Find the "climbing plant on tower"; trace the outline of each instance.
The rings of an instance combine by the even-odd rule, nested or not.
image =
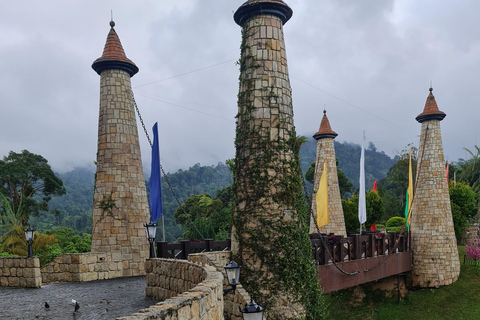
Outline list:
[[[264,105],[271,110],[278,110],[278,120],[274,126],[269,126],[252,116],[256,109],[251,98],[258,95],[259,89],[255,90],[255,82],[253,75],[262,62],[257,61],[246,41],[247,33],[256,31],[244,26],[242,30],[241,58],[238,63],[240,68],[240,87],[238,98],[237,130],[235,143],[237,151],[233,166],[234,177],[233,192],[234,208],[232,214],[234,236],[238,243],[238,254],[234,257],[242,266],[242,284],[258,303],[263,304],[268,311],[268,319],[322,319],[325,313],[325,308],[311,252],[311,244],[308,236],[309,218],[306,202],[302,189],[299,149],[302,140],[296,137],[295,128],[289,130],[285,124],[289,116],[279,108],[279,97],[275,88],[266,86],[260,90]],[[291,306],[302,306],[288,316],[276,307],[282,304],[281,300],[287,300]],[[276,136],[270,133],[275,129],[286,133]]]

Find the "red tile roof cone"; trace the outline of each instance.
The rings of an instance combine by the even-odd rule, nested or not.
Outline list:
[[[293,10],[285,3],[281,0],[248,0],[238,8],[234,15],[234,19],[237,24],[241,26],[248,20],[252,17],[258,15],[271,15],[281,18],[283,25],[291,18],[293,14]]]
[[[114,28],[115,24],[114,21],[110,21],[111,28],[107,38],[106,42],[102,56],[94,61],[91,67],[100,75],[103,70],[110,69],[118,69],[126,71],[131,77],[136,74],[139,70],[137,66],[131,60],[126,57],[125,53],[119,38]]]
[[[313,136],[316,140],[324,138],[334,138],[339,135],[338,134],[332,130],[328,119],[326,115],[326,109],[322,112],[324,113],[320,126],[319,131]]]
[[[445,118],[446,114],[438,109],[437,102],[436,104],[435,98],[432,93],[433,89],[434,88],[429,88],[430,93],[429,94],[426,101],[425,107],[422,113],[417,116],[416,120],[421,123],[428,120],[437,120],[441,121]]]

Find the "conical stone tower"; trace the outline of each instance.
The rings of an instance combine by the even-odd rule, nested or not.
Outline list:
[[[319,187],[320,178],[322,177],[325,161],[327,164],[328,205],[329,213],[329,224],[320,228],[321,233],[332,233],[339,235],[346,236],[346,230],[339,185],[337,172],[335,151],[334,144],[334,139],[338,134],[332,130],[324,109],[324,114],[322,118],[319,130],[313,137],[317,140],[316,160],[314,180],[312,190],[312,209],[316,218],[316,204],[315,197]],[[317,231],[313,217],[310,220],[310,233],[316,233]]]
[[[112,260],[121,264],[124,276],[133,276],[144,274],[144,262],[149,253],[145,229],[143,225],[148,219],[148,203],[142,165],[138,134],[131,92],[131,77],[138,72],[137,66],[130,60],[126,56],[118,36],[114,28],[115,23],[110,21],[111,27],[102,56],[93,62],[92,67],[100,76],[100,103],[98,137],[97,166],[95,185],[92,231],[92,252],[103,252],[112,253]]]
[[[301,308],[286,308],[292,300],[288,298],[288,293],[317,282],[315,269],[311,264],[311,246],[308,236],[309,221],[302,189],[298,151],[301,146],[297,139],[293,119],[293,110],[283,30],[283,25],[292,17],[292,10],[281,0],[252,0],[244,3],[234,14],[234,21],[242,27],[241,56],[239,62],[240,70],[236,135],[236,152],[233,189],[234,199],[233,213],[232,248],[235,261],[242,265],[242,284],[254,295],[256,301],[265,305],[270,309],[269,314],[277,312],[283,318],[294,315],[288,312],[300,312]],[[301,269],[305,273],[304,281],[295,288],[293,275]]]
[[[437,287],[451,284],[457,280],[460,272],[457,245],[454,229],[448,188],[445,171],[445,165],[440,126],[440,122],[447,115],[439,110],[431,89],[423,112],[415,118],[422,124],[418,156],[417,171],[412,209],[411,226],[413,258],[412,285],[418,287]]]

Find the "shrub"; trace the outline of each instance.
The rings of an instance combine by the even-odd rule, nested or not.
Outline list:
[[[406,219],[402,217],[391,217],[386,223],[386,227],[389,228],[397,227],[401,227],[401,226],[406,224]]]
[[[469,259],[477,260],[480,259],[480,249],[478,246],[480,242],[478,238],[476,237],[475,237],[473,242],[469,245],[467,245],[465,250]]]

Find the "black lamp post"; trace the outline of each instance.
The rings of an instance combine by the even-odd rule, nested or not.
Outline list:
[[[34,235],[35,229],[28,227],[25,231],[24,229],[26,239],[28,246],[28,257],[33,257],[33,251],[32,244],[34,239]]]
[[[224,288],[223,293],[224,297],[228,292],[233,291],[233,295],[235,293],[236,287],[240,282],[239,280],[240,276],[240,272],[241,266],[236,263],[236,262],[232,261],[224,267],[227,275],[228,284],[232,287],[231,288],[225,289]]]
[[[157,225],[155,223],[151,222],[148,222],[150,223],[144,225],[146,229],[147,238],[149,242],[149,258],[155,258],[154,242],[156,235],[156,229]]]
[[[251,297],[251,299],[250,303],[246,304],[244,308],[239,311],[243,314],[242,315],[244,320],[261,320],[263,319],[264,309],[253,301],[253,297]]]

